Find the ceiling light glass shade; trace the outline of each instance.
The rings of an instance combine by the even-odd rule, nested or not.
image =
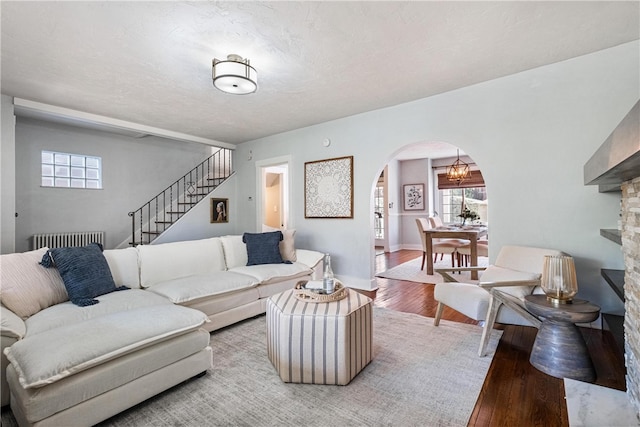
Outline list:
[[[541,280],[541,287],[550,302],[555,304],[570,303],[573,297],[577,294],[578,288],[575,267],[573,258],[569,256],[552,256],[548,255],[544,257],[543,270]]]
[[[459,149],[458,151],[457,160],[451,165],[447,167],[446,176],[449,181],[455,182],[459,185],[465,180],[471,176],[471,172],[468,164],[460,160],[459,153]]]
[[[219,60],[214,58],[212,62],[212,71],[213,85],[218,89],[224,92],[232,94],[249,94],[257,91],[257,71],[249,64],[249,60],[236,55],[228,55],[227,60]]]

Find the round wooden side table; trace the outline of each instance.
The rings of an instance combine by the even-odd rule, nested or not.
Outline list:
[[[554,304],[547,300],[546,295],[527,295],[525,299],[525,305],[528,310],[539,317],[544,318],[538,331],[530,357],[530,363],[539,370],[549,375],[559,378],[568,378],[588,382],[594,382],[596,378],[596,373],[584,339],[576,323],[590,323],[598,318],[600,307],[585,300],[574,299],[571,304]]]

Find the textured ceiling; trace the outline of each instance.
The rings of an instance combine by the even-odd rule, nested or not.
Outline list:
[[[285,131],[426,97],[640,39],[640,2],[620,2],[415,2],[40,2],[1,1],[1,91],[7,95],[234,144]],[[211,59],[224,59],[231,52],[250,59],[259,74],[259,88],[256,94],[241,96],[224,94],[211,85]]]

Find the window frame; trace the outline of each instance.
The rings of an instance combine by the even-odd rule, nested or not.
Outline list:
[[[68,153],[50,150],[41,150],[40,164],[41,166],[41,175],[40,186],[43,188],[57,188],[99,190],[103,189],[102,172],[102,158],[98,156],[81,154]]]

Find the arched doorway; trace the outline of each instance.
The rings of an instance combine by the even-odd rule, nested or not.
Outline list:
[[[371,231],[376,248],[372,251],[378,255],[381,251],[392,252],[403,249],[422,249],[422,244],[414,222],[416,217],[440,216],[445,223],[454,223],[463,221],[458,216],[465,206],[480,215],[478,220],[488,224],[488,197],[479,166],[459,148],[449,143],[441,142],[423,142],[408,145],[395,153],[381,169],[377,180],[372,185],[373,227]],[[457,159],[458,151],[461,160],[469,164],[473,180],[462,185],[448,185],[445,176],[447,167]],[[423,203],[417,207],[407,205],[404,192],[408,188],[416,188],[422,191]],[[383,240],[378,239],[381,235],[377,216],[382,214]]]

